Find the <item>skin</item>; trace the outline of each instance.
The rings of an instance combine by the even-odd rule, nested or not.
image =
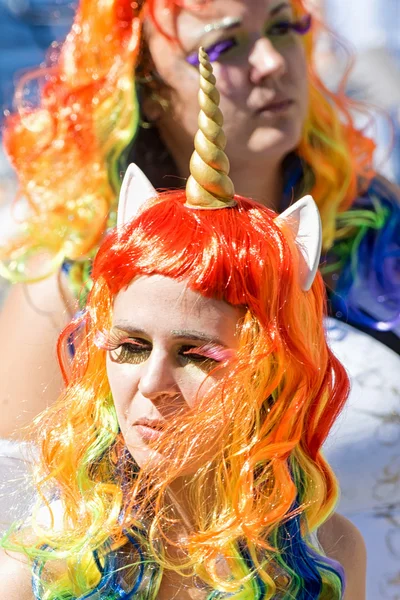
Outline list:
[[[61,374],[57,363],[56,346],[59,333],[67,325],[75,311],[75,304],[72,298],[68,298],[62,287],[58,273],[39,283],[30,285],[15,284],[11,289],[0,313],[0,330],[3,340],[7,340],[0,350],[0,369],[2,417],[0,421],[0,438],[24,438],[25,434],[23,428],[31,424],[34,417],[60,395],[63,385]]]
[[[196,354],[185,354],[190,346],[198,353],[206,340],[218,345],[218,358],[226,356],[226,352],[237,349],[237,333],[243,311],[224,302],[205,297],[187,288],[185,283],[158,276],[137,278],[127,289],[117,295],[114,305],[113,328],[124,329],[123,346],[119,348],[113,332],[113,349],[108,350],[107,371],[121,430],[128,448],[138,463],[144,466],[161,458],[150,448],[139,427],[133,424],[139,419],[145,418],[172,421],[184,411],[195,410],[199,400],[198,388],[205,392],[222,377],[223,371],[206,378],[209,371]],[[365,547],[360,532],[348,521],[335,513],[318,531],[319,540],[327,555],[343,564],[347,579],[347,588],[343,600],[365,600],[365,583],[366,561]],[[9,600],[32,600],[29,569],[20,555],[3,556],[0,565],[0,575]],[[158,596],[158,600],[171,600],[179,592],[179,600],[205,600],[204,592],[194,588],[190,582],[173,573],[165,573]],[[173,500],[181,507],[186,503],[180,487],[174,490]],[[183,530],[187,524],[183,518]]]
[[[165,112],[158,101],[145,103],[144,109],[151,121],[156,121],[161,135],[175,160],[182,176],[188,176],[188,161],[193,149],[193,137],[197,130],[198,106],[198,71],[185,59],[202,45],[207,50],[221,40],[236,39],[238,47],[221,55],[213,65],[221,98],[220,106],[224,117],[224,128],[227,138],[227,152],[231,165],[231,176],[238,193],[255,198],[278,210],[282,190],[281,163],[285,156],[298,146],[308,106],[306,61],[301,36],[292,32],[282,35],[273,35],[273,26],[283,21],[294,21],[294,16],[290,3],[274,0],[256,1],[214,0],[199,10],[181,10],[176,21],[176,29],[180,44],[172,44],[150,23],[146,29],[146,36],[156,70],[169,89],[165,94],[173,109]],[[258,110],[278,98],[292,99],[293,103],[288,110],[278,112]],[[160,2],[156,14],[168,34],[175,34],[171,14],[164,11]],[[204,31],[226,17],[241,22],[228,31],[224,30]],[[175,81],[180,81],[181,85],[177,88]]]
[[[197,393],[200,387],[204,394],[223,376],[224,369],[208,374],[237,348],[236,330],[245,311],[221,301],[206,298],[187,288],[185,284],[162,276],[139,277],[126,289],[118,294],[114,303],[112,335],[128,342],[107,354],[107,373],[121,430],[128,448],[138,464],[143,467],[149,462],[160,460],[160,456],[151,450],[143,437],[151,434],[135,423],[142,419],[157,420],[168,423],[176,422],[182,414],[195,408]],[[206,350],[211,343],[214,349]]]
[[[180,45],[168,41],[147,22],[146,34],[156,69],[168,88],[169,109],[165,111],[158,100],[147,99],[144,109],[148,119],[157,121],[159,131],[176,162],[182,177],[186,177],[197,125],[198,72],[186,60],[186,56],[201,44],[207,48],[224,36],[236,35],[241,42],[237,54],[222,56],[214,65],[219,87],[228,143],[227,150],[231,163],[231,176],[238,192],[255,198],[278,209],[282,190],[281,164],[283,159],[299,142],[308,102],[305,58],[300,36],[293,34],[281,37],[264,35],[275,22],[292,18],[290,5],[274,0],[213,0],[198,11],[190,3],[178,14],[177,27]],[[0,346],[0,397],[4,410],[0,430],[0,438],[23,438],[26,434],[20,429],[31,422],[32,418],[57,398],[62,388],[62,379],[55,361],[55,349],[59,333],[77,309],[63,276],[55,275],[36,285],[13,285],[0,316],[0,335],[8,342]],[[278,97],[293,98],[293,103],[288,110],[277,113],[266,111],[257,115],[257,109]],[[226,17],[242,19],[242,25],[228,32],[217,31],[206,33],[204,28]],[[171,15],[159,2],[157,16],[167,31],[173,32]],[[283,4],[275,15],[274,10]],[[21,364],[24,374],[21,378]]]

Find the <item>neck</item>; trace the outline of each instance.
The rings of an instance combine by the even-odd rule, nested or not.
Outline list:
[[[183,539],[192,533],[199,525],[197,521],[197,516],[193,511],[193,499],[191,495],[193,491],[191,477],[187,477],[183,476],[174,480],[168,487],[166,494],[167,503],[171,505],[176,519],[176,525],[173,537]],[[211,511],[215,498],[213,492],[212,476],[211,473],[203,483],[203,493],[206,488],[207,493],[203,495],[207,498],[208,509]]]
[[[283,172],[281,163],[269,164],[266,162],[261,168],[257,166],[253,169],[247,165],[243,165],[237,168],[231,165],[230,177],[233,181],[236,193],[247,198],[251,198],[276,212],[280,213],[283,193]],[[188,169],[188,161],[186,155],[183,161],[179,161],[179,157],[175,157],[179,173],[182,178],[186,178],[189,176]]]
[[[283,173],[281,161],[278,163],[270,164],[266,163],[262,166],[262,170],[258,164],[252,170],[251,166],[246,165],[239,167],[232,166],[230,175],[233,181],[235,187],[236,193],[246,197],[251,198],[276,212],[280,212],[283,192]]]
[[[276,158],[265,156],[262,162],[241,163],[237,165],[232,161],[229,175],[234,184],[236,193],[245,197],[251,198],[276,212],[280,212],[283,190],[283,175],[282,162],[284,157]],[[193,140],[174,139],[174,132],[166,131],[162,122],[159,123],[158,132],[174,161],[178,172],[175,185],[179,187],[189,176],[189,165],[190,157],[193,151]],[[180,129],[175,127],[175,132]]]

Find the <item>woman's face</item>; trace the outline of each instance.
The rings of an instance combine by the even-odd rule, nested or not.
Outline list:
[[[232,356],[237,346],[236,330],[243,311],[222,301],[206,298],[187,288],[185,283],[160,276],[139,277],[116,296],[113,315],[113,327],[110,337],[110,344],[116,348],[107,352],[107,372],[121,430],[128,448],[136,462],[141,466],[157,458],[156,453],[148,446],[165,434],[161,429],[167,424],[174,425],[181,415],[195,407],[199,397],[222,377],[224,368],[207,376],[218,364],[227,360]]]
[[[228,142],[227,151],[233,172],[257,161],[264,165],[277,163],[299,143],[308,105],[308,89],[305,54],[300,34],[287,27],[287,23],[296,23],[290,2],[278,0],[211,0],[205,3],[187,2],[176,18],[176,30],[181,47],[164,36],[151,23],[147,23],[146,34],[149,47],[157,72],[170,89],[170,109],[163,112],[157,100],[148,100],[144,106],[149,118],[157,119],[160,132],[178,164],[186,164],[193,148],[193,137],[197,130],[199,77],[197,67],[192,65],[199,47],[203,45],[211,57],[221,97],[221,107],[224,117],[224,127]],[[164,30],[174,35],[172,15],[160,0],[157,4],[156,15]]]

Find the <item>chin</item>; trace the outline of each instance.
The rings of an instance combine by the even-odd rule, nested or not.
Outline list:
[[[256,129],[248,140],[247,148],[254,158],[267,157],[282,159],[289,153],[297,148],[301,140],[301,131],[294,127],[287,127],[278,129],[264,128]]]
[[[174,473],[174,478],[193,476],[208,462],[207,459],[212,458],[207,456],[199,457],[194,457],[192,460],[188,459],[185,465],[181,462],[177,463],[174,461],[174,457],[167,457],[160,453],[147,447],[140,448],[127,445],[128,450],[138,467],[145,473],[150,472],[162,477],[170,468]]]

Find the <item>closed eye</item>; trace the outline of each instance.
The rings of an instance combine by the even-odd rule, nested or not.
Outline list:
[[[227,362],[229,360],[235,355],[235,351],[218,344],[208,343],[201,346],[182,346],[179,354],[181,355],[183,359],[194,363],[201,364],[210,368],[221,363]]]
[[[153,347],[146,341],[132,338],[121,342],[118,346],[109,349],[110,357],[113,362],[135,364],[139,364],[146,361],[150,356]]]

